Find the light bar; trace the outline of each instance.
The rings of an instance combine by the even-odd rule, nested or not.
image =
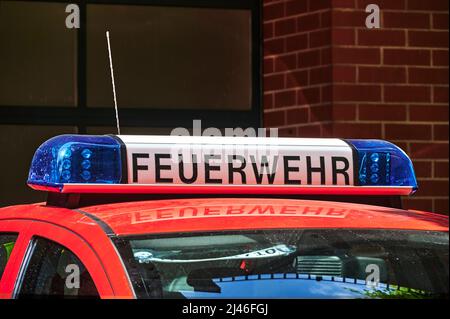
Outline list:
[[[222,137],[160,136],[109,136],[63,135],[49,140],[39,147],[34,156],[27,183],[34,189],[65,193],[201,194],[267,194],[350,195],[410,195],[418,189],[411,161],[403,151],[391,143],[377,140],[357,140],[282,138]]]

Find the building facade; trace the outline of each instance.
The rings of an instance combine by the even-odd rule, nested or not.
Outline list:
[[[279,127],[282,136],[386,139],[402,147],[413,159],[419,183],[419,190],[415,196],[404,200],[406,207],[448,214],[449,177],[448,162],[448,122],[449,118],[448,91],[448,0],[264,0],[264,122],[267,127]],[[365,11],[368,4],[377,4],[380,9],[380,29],[367,29],[365,22],[368,15]]]
[[[413,159],[421,188],[416,195],[405,200],[406,207],[448,214],[448,6],[449,0],[135,0],[124,1],[0,0],[0,164],[5,168],[0,179],[0,206],[45,200],[45,195],[28,189],[26,182],[30,162],[36,148],[45,140],[59,134],[107,134],[116,133],[105,31],[111,32],[122,134],[168,134],[173,127],[191,127],[194,120],[201,120],[203,127],[230,127],[262,126],[279,128],[279,136],[387,139],[402,147]],[[365,22],[368,14],[365,10],[368,4],[376,4],[380,10],[380,29],[367,29]],[[67,7],[76,3],[80,10],[80,29],[67,28]]]

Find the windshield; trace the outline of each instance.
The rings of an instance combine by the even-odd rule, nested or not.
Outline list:
[[[138,297],[143,298],[421,298],[448,297],[449,248],[448,232],[334,229],[224,232],[150,236],[137,238],[121,238],[116,240]]]

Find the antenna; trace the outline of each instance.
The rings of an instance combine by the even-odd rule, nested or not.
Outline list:
[[[118,110],[116,94],[115,83],[113,67],[112,56],[111,51],[110,40],[109,31],[106,31],[106,33],[108,48],[109,57],[111,76],[112,84],[114,101],[115,109],[116,120],[118,135],[120,135],[120,127]]]

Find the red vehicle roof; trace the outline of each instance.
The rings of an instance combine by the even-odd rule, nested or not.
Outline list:
[[[206,231],[305,228],[343,228],[448,231],[448,217],[430,213],[356,204],[319,201],[284,199],[263,199],[206,198],[198,199],[153,200],[149,201],[119,203],[84,207],[76,210],[54,207],[49,207],[44,204],[23,205],[0,209],[0,220],[13,218],[45,220],[81,231],[92,231],[96,220],[97,226],[119,235],[133,235]]]

